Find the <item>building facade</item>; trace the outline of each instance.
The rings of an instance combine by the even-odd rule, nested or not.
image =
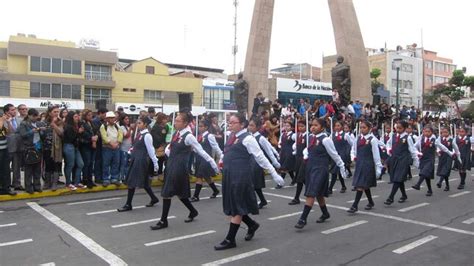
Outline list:
[[[313,66],[307,63],[303,63],[299,64],[288,63],[283,67],[272,69],[270,70],[270,74],[274,77],[297,79],[321,81],[321,68]]]
[[[171,112],[178,110],[178,100],[183,93],[190,94],[193,107],[199,108],[202,104],[202,78],[174,76],[170,75],[168,66],[152,58],[137,61],[131,60],[119,61],[116,53],[94,49],[78,48],[75,43],[62,41],[39,39],[34,36],[19,35],[10,37],[8,42],[0,42],[0,106],[9,103],[18,104],[23,103],[32,108],[46,109],[49,104],[59,104],[70,109],[81,110],[85,108],[96,110],[97,103],[104,104],[110,111],[120,107],[133,114],[152,105],[159,111]]]

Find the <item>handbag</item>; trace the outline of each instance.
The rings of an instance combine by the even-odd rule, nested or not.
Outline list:
[[[25,152],[25,159],[24,163],[28,165],[36,164],[41,162],[41,156],[39,152],[33,147],[31,148],[27,148]]]

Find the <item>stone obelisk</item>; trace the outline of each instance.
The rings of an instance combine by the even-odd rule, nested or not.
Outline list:
[[[368,103],[372,102],[371,88],[370,83],[370,77],[367,54],[365,48],[354,5],[352,0],[328,0],[335,38],[337,53],[345,58],[345,62],[350,65],[351,73],[351,100],[359,100],[365,103]]]
[[[263,96],[268,98],[269,84],[268,86],[269,63],[270,46],[271,40],[272,26],[274,7],[274,0],[255,0],[255,2],[251,26],[246,55],[244,70],[244,79],[248,82],[249,86],[248,113],[252,115],[253,100],[258,92],[262,92]]]

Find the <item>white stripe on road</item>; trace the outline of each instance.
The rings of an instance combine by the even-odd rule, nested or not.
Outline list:
[[[455,228],[446,226],[429,223],[400,217],[389,215],[374,212],[358,211],[358,214],[363,214],[376,217],[408,223],[429,227],[452,232],[474,236],[474,232]],[[346,212],[348,207],[334,205],[330,204],[326,204],[327,207],[342,210]],[[293,199],[293,197],[286,196],[272,193],[268,193],[264,192],[265,195],[268,195],[288,199]]]
[[[119,228],[123,227],[132,226],[134,225],[148,223],[158,221],[161,219],[159,218],[155,218],[153,219],[145,220],[134,222],[126,223],[122,224],[112,225],[111,228]],[[168,219],[172,219],[177,218],[174,216],[169,216]]]
[[[450,182],[458,180],[460,178],[454,178],[447,180],[450,181]]]
[[[387,182],[388,181],[382,180],[378,180],[377,183],[378,184]]]
[[[121,197],[117,197],[113,198],[109,198],[103,199],[92,200],[76,202],[71,203],[67,203],[67,205],[75,205],[91,203],[98,202],[109,201],[121,199]]]
[[[292,213],[278,216],[274,217],[271,217],[267,219],[269,220],[277,220],[290,217],[299,215],[303,212],[294,212],[296,213]],[[313,212],[313,210],[310,211]]]
[[[87,213],[85,214],[89,216],[92,215],[104,214],[107,213],[118,212],[117,209],[112,209],[110,210],[99,211]],[[132,207],[134,208],[132,209],[139,209],[147,207],[143,205],[143,206]]]
[[[32,239],[22,239],[24,240],[20,240],[8,242],[0,243],[0,247],[8,246],[13,245],[25,243],[31,242],[34,240]]]
[[[211,230],[199,233],[182,236],[159,241],[147,243],[143,244],[148,247],[148,246],[152,246],[157,245],[168,243],[181,240],[192,238],[204,235],[215,233],[217,231]]]
[[[5,227],[15,226],[18,224],[16,223],[11,223],[9,224],[0,224],[0,228]]]
[[[418,175],[412,175],[413,178],[418,177],[420,176]]]
[[[361,198],[360,201],[365,201],[369,199],[366,198]],[[354,203],[355,200],[349,200],[351,201],[347,201],[347,203]],[[371,197],[374,198],[372,199],[380,197],[377,195],[375,195]]]
[[[472,191],[465,191],[463,192],[462,192],[450,195],[447,197],[453,198],[468,194],[472,193],[470,192]]]
[[[462,222],[462,223],[466,224],[470,224],[474,223],[474,217],[472,218],[471,218]]]
[[[369,221],[364,220],[360,220],[362,221],[359,221],[349,224],[337,227],[320,232],[324,234],[329,234],[333,233],[350,228],[363,224],[367,223]]]
[[[263,248],[244,253],[230,257],[219,260],[213,262],[205,263],[207,264],[202,264],[202,266],[215,266],[220,265],[231,262],[246,258],[252,256],[260,254],[268,251],[270,250],[266,248]]]
[[[424,202],[426,203],[422,203],[414,205],[409,207],[404,208],[397,210],[400,212],[407,212],[411,210],[426,206],[430,205],[431,204]]]
[[[283,186],[283,187],[279,189],[293,188],[297,186],[295,186]],[[274,186],[273,188],[269,188],[273,190],[277,190]]]
[[[53,266],[57,265],[53,262],[49,262],[49,263],[40,264],[40,266]]]
[[[402,254],[415,248],[426,243],[438,238],[437,236],[430,235],[415,241],[411,243],[401,247],[395,250],[392,251],[397,254]]]
[[[121,258],[107,250],[101,246],[92,239],[77,229],[66,222],[60,219],[60,218],[34,202],[28,202],[27,204],[34,210],[40,214],[52,223],[75,239],[85,247],[93,253],[111,265],[127,265],[127,263],[121,259]]]
[[[0,209],[0,213],[3,213],[5,211],[1,211]]]

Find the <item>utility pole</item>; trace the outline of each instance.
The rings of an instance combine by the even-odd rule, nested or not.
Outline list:
[[[233,74],[236,74],[236,56],[238,51],[237,40],[237,17],[238,11],[237,13],[238,7],[238,0],[234,0],[233,3],[235,11],[234,18],[234,44],[232,48],[233,60]]]

